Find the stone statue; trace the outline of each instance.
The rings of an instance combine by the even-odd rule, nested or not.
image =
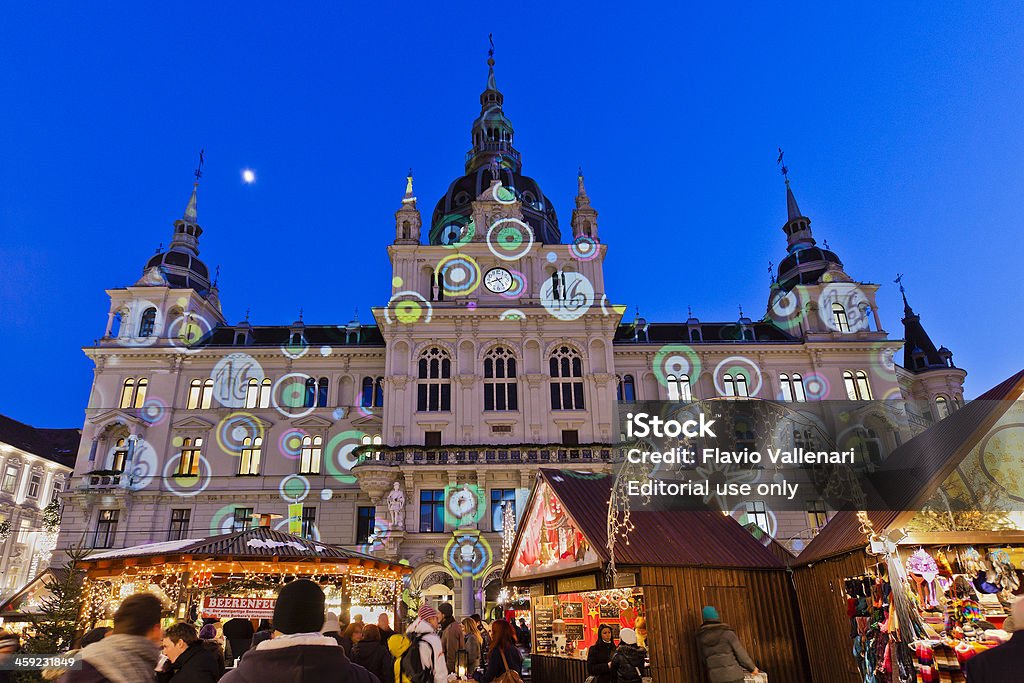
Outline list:
[[[404,519],[406,498],[400,486],[400,482],[393,482],[393,488],[386,498],[389,512],[391,527],[396,530],[404,529]]]

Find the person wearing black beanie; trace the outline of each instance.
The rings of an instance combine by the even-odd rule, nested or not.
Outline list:
[[[320,586],[311,580],[293,580],[279,590],[273,616],[274,638],[259,643],[242,657],[237,667],[222,678],[220,683],[261,683],[265,681],[287,681],[299,683],[322,683],[327,680],[351,683],[380,683],[377,677],[349,660],[336,640],[319,633],[325,619],[325,596]]]

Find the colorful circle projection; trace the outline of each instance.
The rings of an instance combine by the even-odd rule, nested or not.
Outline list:
[[[314,410],[314,401],[307,400],[307,382],[313,378],[309,375],[298,372],[292,372],[281,376],[274,383],[271,392],[271,402],[274,408],[285,417],[293,418],[299,418],[309,414]]]
[[[362,460],[352,452],[362,444],[362,439],[367,434],[358,430],[347,430],[336,435],[329,440],[324,451],[325,469],[327,473],[340,483],[347,484],[354,483],[358,480],[350,472],[353,466]]]
[[[216,429],[216,436],[218,444],[223,452],[236,456],[240,455],[243,449],[252,447],[257,438],[262,439],[264,435],[263,423],[251,413],[243,412],[236,412],[228,415],[221,420]]]
[[[594,303],[595,295],[592,283],[582,274],[574,272],[562,272],[559,285],[557,287],[553,279],[547,279],[541,289],[540,298],[542,304],[549,313],[559,319],[568,321],[577,319],[584,315]]]
[[[444,559],[445,565],[458,576],[469,573],[474,579],[481,578],[490,565],[493,558],[493,554],[489,543],[475,531],[462,533],[456,532],[448,542],[445,548]]]
[[[684,375],[690,378],[691,382],[696,382],[701,370],[701,364],[698,354],[691,346],[674,344],[661,347],[655,355],[652,363],[655,376],[661,384],[667,386],[670,378],[677,379]]]
[[[470,256],[458,253],[454,253],[443,258],[438,262],[436,270],[442,275],[444,295],[451,297],[468,295],[478,288],[481,282],[481,270],[476,261]]]
[[[433,310],[429,301],[421,294],[412,290],[403,290],[394,294],[389,301],[384,311],[385,320],[389,324],[397,323],[410,324],[422,322],[429,323],[431,319]]]
[[[514,261],[520,259],[526,255],[534,244],[534,235],[531,227],[521,220],[514,218],[500,218],[491,225],[486,235],[486,243],[491,252],[500,259],[507,261]]]
[[[484,509],[483,500],[483,492],[481,488],[475,485],[464,484],[460,486],[454,485],[446,486],[444,494],[445,500],[445,524],[456,527],[474,525],[482,518]]]
[[[232,353],[217,361],[212,370],[209,377],[214,381],[213,396],[223,407],[234,408],[240,408],[245,406],[250,380],[254,380],[258,383],[264,379],[265,375],[261,366],[257,360],[250,355],[243,353]]]

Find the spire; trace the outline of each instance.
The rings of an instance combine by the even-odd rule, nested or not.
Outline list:
[[[793,221],[802,217],[802,213],[801,213],[794,195],[792,191],[788,177],[787,177],[785,181],[787,197],[787,207],[788,221]]]
[[[421,215],[416,205],[416,198],[413,192],[413,172],[411,167],[406,177],[406,187],[401,206],[395,213],[396,225],[395,244],[418,244],[422,220]]]
[[[584,182],[584,177],[581,166],[578,169],[578,192],[576,200],[577,207],[581,207],[581,200],[588,204],[589,204]]]
[[[201,148],[199,163],[194,173],[196,179],[193,185],[192,193],[185,210],[183,217],[184,220],[190,223],[197,223],[197,191],[199,184],[199,180],[202,175],[202,168],[204,161],[204,150]]]
[[[591,206],[584,182],[584,177],[581,166],[577,174],[578,189],[571,221],[574,238],[586,237],[594,240],[598,240],[597,223],[598,212]]]
[[[407,182],[405,194],[402,200],[402,204],[411,204],[415,207],[416,198],[413,194],[413,171],[410,166],[407,176]]]
[[[944,347],[937,349],[935,345],[921,323],[919,315],[915,313],[909,303],[902,283],[903,275],[899,273],[894,283],[899,285],[904,304],[904,355],[903,366],[912,373],[917,373],[940,368],[953,367],[952,360],[952,353]]]
[[[502,110],[503,95],[497,88],[494,72],[494,51],[493,34],[489,34],[490,47],[487,60],[488,72],[486,87],[480,97],[481,113],[473,123],[471,133],[473,147],[468,154],[465,167],[467,174],[489,166],[496,159],[502,169],[508,169],[517,174],[521,171],[521,160],[519,152],[512,147],[514,129]]]
[[[487,90],[497,92],[496,82],[494,72],[494,68],[495,61],[493,57],[494,53],[494,47],[493,34],[491,33],[489,37],[490,48],[488,52],[488,59],[487,61],[488,67]]]

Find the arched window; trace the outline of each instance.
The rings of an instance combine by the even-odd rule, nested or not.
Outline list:
[[[316,398],[316,380],[310,376],[305,382],[304,401],[303,406],[309,408],[315,406]]]
[[[256,408],[258,404],[259,386],[259,381],[255,378],[250,378],[247,383],[246,388],[245,408]]]
[[[867,375],[864,371],[850,371],[848,370],[843,372],[843,380],[847,395],[849,400],[872,400],[872,395]]]
[[[322,446],[323,440],[321,436],[307,436],[302,438],[302,445],[300,457],[300,474],[319,474],[320,470],[322,455]]]
[[[551,396],[551,409],[556,410],[583,410],[585,406],[584,401],[582,359],[576,350],[568,346],[561,346],[552,355],[549,360],[549,367],[551,378],[550,392]]]
[[[239,463],[238,475],[258,475],[262,452],[263,437],[245,437],[243,440]]]
[[[419,360],[418,365],[417,411],[451,411],[451,361],[447,352],[441,348],[434,346],[424,351]]]
[[[942,395],[940,395],[935,398],[936,412],[939,420],[943,419],[948,416],[950,412],[949,403],[946,397]]]
[[[862,400],[872,400],[872,394],[867,376],[864,371],[856,371],[855,375],[858,393]]]
[[[317,388],[317,394],[316,403],[317,407],[325,407],[328,405],[329,379],[326,377],[322,377],[318,379]]]
[[[149,307],[144,312],[141,317],[138,335],[140,337],[147,337],[152,336],[154,332],[157,312],[156,307]]]
[[[182,443],[181,457],[176,475],[181,476],[194,476],[198,475],[203,440],[200,436],[195,438],[185,437]]]
[[[689,338],[691,343],[700,342],[702,341],[701,332],[699,329],[691,329],[689,332]]]
[[[190,381],[187,402],[187,409],[194,409],[199,408],[202,389],[202,381],[199,379],[194,379]]]
[[[502,346],[497,346],[489,351],[484,360],[484,411],[518,411],[517,378],[517,366],[515,357],[511,350]]]
[[[148,379],[144,378],[140,378],[136,383],[136,388],[132,406],[135,408],[140,408],[144,405],[148,387]]]
[[[116,440],[112,456],[110,469],[115,472],[123,472],[126,464],[128,449],[128,443],[127,438],[121,437]]]
[[[850,331],[848,319],[846,311],[843,305],[835,301],[831,306],[833,318],[833,325],[834,329],[840,332],[848,332]]]
[[[783,401],[789,401],[802,402],[806,401],[806,396],[803,385],[802,376],[798,373],[789,374],[783,373],[779,375]]]
[[[634,376],[628,374],[619,378],[617,392],[617,399],[621,402],[633,402],[636,400]]]
[[[377,434],[375,435],[364,435],[361,439],[361,445],[378,445],[382,444],[382,439],[381,435]],[[381,453],[380,451],[375,451],[363,455],[362,459],[371,458],[369,459],[379,460]]]
[[[119,405],[120,408],[128,408],[132,407],[133,397],[134,394],[135,378],[128,378],[124,380]]]
[[[685,374],[679,375],[668,375],[666,379],[668,384],[668,397],[670,401],[678,401],[687,402],[692,401],[692,390],[689,376]]]
[[[363,407],[372,407],[376,408],[383,407],[383,377],[372,377],[368,376],[363,378],[361,391],[360,404]]]
[[[723,388],[726,397],[749,397],[747,378],[742,373],[726,373],[723,378]]]
[[[863,461],[873,465],[879,465],[882,461],[882,454],[881,441],[877,434],[872,428],[857,428],[857,435],[860,441],[859,447]]]

